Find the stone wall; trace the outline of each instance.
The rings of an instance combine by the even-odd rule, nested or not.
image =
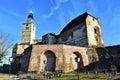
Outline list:
[[[31,45],[23,44],[16,44],[14,48],[13,49],[13,54],[20,55],[23,53],[24,53],[25,49],[26,49]]]
[[[32,51],[30,59],[29,67],[28,71],[37,71],[38,73],[44,71],[45,67],[44,60],[46,60],[46,58],[44,54],[47,52],[45,51],[51,51],[55,54],[56,58],[56,64],[55,62],[56,67],[55,70],[63,70],[64,72],[71,71],[75,70],[76,68],[74,64],[76,64],[75,59],[76,55],[73,53],[75,52],[79,53],[82,57],[81,61],[84,63],[81,65],[86,66],[89,64],[87,53],[86,55],[87,48],[73,46],[65,45],[33,45],[32,47]]]
[[[29,47],[25,49],[24,53],[19,57],[21,57],[20,60],[21,68],[20,66],[20,71],[25,72],[29,71],[28,70],[29,63],[31,54],[31,52],[32,48],[31,50],[32,46],[29,46]]]
[[[116,45],[114,46],[107,46],[106,49],[113,58],[113,63],[116,67],[118,72],[120,72],[120,45]]]
[[[58,43],[66,44],[79,46],[88,47],[87,39],[87,35],[85,23],[84,22],[80,24],[79,24],[72,28],[68,30],[61,34],[58,40]]]
[[[95,18],[90,15],[88,15],[86,19],[86,25],[87,31],[87,35],[89,47],[93,47],[94,46],[99,47],[103,47],[104,45],[102,34],[101,26],[98,19]],[[98,29],[98,31],[95,30],[96,26]],[[97,36],[97,40],[96,38]],[[96,34],[97,34],[97,35],[96,36]]]
[[[56,35],[51,33],[49,33],[43,36],[42,37],[42,43],[45,44],[55,44],[56,42]]]

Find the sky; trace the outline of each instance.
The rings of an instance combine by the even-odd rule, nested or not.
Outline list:
[[[105,46],[120,45],[120,1],[118,0],[0,0],[0,32],[8,33],[13,39],[15,44],[21,40],[22,28],[24,22],[26,21],[28,13],[31,7],[32,7],[33,12],[34,16],[34,20],[36,27],[36,39],[41,39],[41,35],[42,36],[47,33],[51,32],[52,33],[59,34],[62,29],[73,19],[85,12],[87,12],[95,17],[100,19],[101,24],[103,33],[104,43]]]

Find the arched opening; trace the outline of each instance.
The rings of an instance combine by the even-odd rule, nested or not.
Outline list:
[[[83,69],[84,65],[83,67],[83,60],[81,54],[79,52],[75,52],[73,53],[74,55],[75,63],[74,67],[76,70],[80,70]]]
[[[55,54],[51,51],[47,51],[43,54],[46,56],[46,60],[45,69],[47,71],[54,72],[55,71],[56,63],[56,58]]]

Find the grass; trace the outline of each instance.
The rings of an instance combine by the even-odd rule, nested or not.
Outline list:
[[[112,80],[116,78],[112,76],[111,75],[110,73],[106,73],[106,74],[101,73],[95,74],[91,73],[89,74],[79,74],[79,80]],[[60,77],[56,77],[52,79],[46,79],[49,80],[78,80],[78,75],[73,75],[71,76],[66,76]]]
[[[120,78],[120,73],[116,73],[118,74],[116,76],[112,76],[111,73],[105,73],[107,74],[101,73],[96,74],[92,73],[88,73],[90,74],[82,73],[84,74],[79,74],[79,80],[114,80],[118,78]],[[45,80],[78,80],[78,74],[74,73],[65,73],[61,76],[63,77],[55,77],[51,79],[48,79],[48,78]],[[9,80],[10,75],[1,75],[0,78],[0,80],[2,79],[3,80]],[[41,75],[42,76],[38,75],[40,78],[40,80],[44,80],[44,77]],[[71,74],[72,74],[72,75],[71,76]]]

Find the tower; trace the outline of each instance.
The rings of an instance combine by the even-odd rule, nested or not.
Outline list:
[[[91,15],[86,12],[76,18],[66,25],[65,29],[64,27],[63,29],[60,33],[58,39],[59,42],[57,43],[63,44],[72,45],[84,47],[91,47],[89,48],[94,47],[103,47],[104,45],[103,40],[101,27],[99,19],[94,17],[94,16]]]
[[[96,18],[89,14],[86,18],[86,23],[87,33],[88,43],[89,47],[104,47],[104,43],[103,38],[102,31],[99,18]]]
[[[35,35],[36,27],[34,23],[34,19],[32,10],[31,8],[28,14],[27,19],[23,24],[22,35],[21,43],[26,44],[34,44]]]

